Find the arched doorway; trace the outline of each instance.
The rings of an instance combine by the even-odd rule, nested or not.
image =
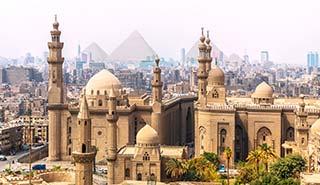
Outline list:
[[[220,151],[219,149],[220,154],[224,154],[223,153],[225,149],[226,145],[227,132],[226,129],[221,129],[220,132],[219,147]]]
[[[238,161],[243,159],[242,157],[244,150],[243,152],[244,148],[244,143],[243,130],[241,126],[237,125],[235,129],[235,160]]]
[[[263,144],[268,144],[266,145],[273,147],[271,148],[275,147],[273,145],[272,134],[270,130],[266,127],[263,127],[259,129],[257,133],[257,144],[256,142],[257,146],[256,147]]]
[[[140,181],[142,180],[142,175],[143,174],[139,173],[137,175],[137,180]]]

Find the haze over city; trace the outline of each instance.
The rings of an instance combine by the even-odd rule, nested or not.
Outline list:
[[[76,55],[78,43],[84,48],[92,42],[96,42],[109,54],[126,38],[135,30],[139,31],[155,51],[162,57],[178,59],[180,47],[189,50],[199,37],[201,27],[210,30],[213,43],[228,55],[235,53],[242,57],[246,52],[252,59],[259,59],[260,51],[269,50],[270,60],[279,63],[305,64],[307,51],[318,51],[320,40],[320,24],[316,23],[319,18],[318,9],[320,2],[315,0],[305,1],[276,0],[262,1],[247,0],[241,1],[207,1],[203,0],[199,1],[149,1],[145,0],[137,1],[126,0],[120,1],[101,1],[97,0],[85,1],[64,1],[60,0],[52,1],[24,1],[12,0],[2,2],[0,9],[0,20],[1,24],[0,35],[0,56],[13,58],[29,52],[35,55],[42,55],[42,52],[47,50],[48,30],[49,32],[48,22],[53,21],[53,15],[57,14],[63,31],[62,38],[65,42],[64,56],[68,58]]]

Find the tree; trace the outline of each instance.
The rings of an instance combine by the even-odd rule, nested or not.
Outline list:
[[[279,178],[285,179],[292,178],[299,178],[300,171],[301,172],[303,172],[306,168],[306,161],[299,155],[290,155],[280,159],[271,166],[271,173]]]
[[[218,155],[214,153],[210,152],[204,152],[202,155],[203,157],[214,165],[216,171],[217,170],[218,170],[220,162],[219,159]]]
[[[166,174],[171,176],[172,178],[179,179],[185,172],[183,164],[180,160],[173,158],[171,159],[169,159],[166,163],[166,169],[165,167]]]
[[[256,169],[256,173],[259,174],[259,166],[261,154],[262,153],[258,150],[254,150],[250,152],[247,158],[247,161],[250,163],[255,165]]]
[[[244,162],[239,162],[237,166],[238,174],[236,178],[236,180],[235,184],[247,184],[254,180],[258,178],[258,173],[254,173],[256,172],[256,169],[255,164],[252,164]]]
[[[227,184],[229,185],[230,184],[229,177],[229,172],[230,164],[230,160],[232,156],[232,151],[230,147],[226,147],[228,148],[225,148],[224,153],[227,159]]]
[[[268,172],[268,164],[270,160],[273,160],[277,158],[277,157],[273,149],[265,143],[261,145],[260,145],[258,149],[260,151],[261,155],[261,159],[265,166],[265,171]]]

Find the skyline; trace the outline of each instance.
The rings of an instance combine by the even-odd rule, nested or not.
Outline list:
[[[320,36],[316,34],[320,32],[320,25],[315,23],[318,17],[316,8],[319,3],[313,0],[307,1],[268,1],[258,2],[247,0],[239,2],[230,0],[222,2],[216,1],[207,1],[187,2],[155,1],[151,2],[144,0],[137,2],[125,1],[69,1],[65,2],[58,0],[53,4],[48,1],[39,2],[35,0],[19,2],[18,0],[3,2],[0,8],[0,21],[2,25],[0,32],[0,56],[16,58],[30,51],[33,55],[42,56],[42,51],[47,51],[47,43],[50,37],[49,32],[56,13],[62,30],[62,40],[65,44],[64,56],[67,58],[76,56],[77,47],[80,43],[82,50],[92,42],[97,42],[109,55],[125,39],[135,30],[139,31],[150,45],[161,57],[179,59],[179,50],[184,47],[188,51],[199,38],[202,26],[209,31],[212,42],[228,55],[235,53],[242,57],[246,53],[250,56],[250,60],[260,58],[260,51],[267,50],[270,56],[270,60],[279,63],[306,64],[308,51],[319,51]]]

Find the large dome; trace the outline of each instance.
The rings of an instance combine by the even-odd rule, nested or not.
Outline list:
[[[157,132],[148,124],[146,124],[137,134],[136,138],[137,142],[137,144],[150,144],[152,145],[159,144],[159,137]]]
[[[320,136],[320,119],[317,119],[312,125],[310,129],[312,135],[315,136]]]
[[[112,87],[113,87],[116,93],[117,94],[120,88],[121,89],[122,88],[121,83],[116,76],[115,77],[112,73],[105,69],[103,69],[92,77],[88,82],[85,88],[86,90],[86,95],[107,95],[110,91]]]
[[[210,71],[208,77],[208,85],[224,85],[225,81],[225,78],[223,70],[219,67],[218,66],[214,66]]]
[[[263,80],[263,82],[259,84],[256,88],[254,93],[252,95],[253,98],[272,98],[273,94],[273,90],[272,87],[265,82]]]

